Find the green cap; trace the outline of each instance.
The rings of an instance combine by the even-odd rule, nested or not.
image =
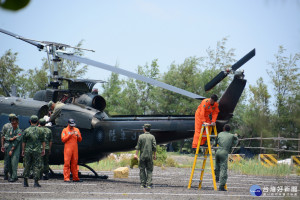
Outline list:
[[[54,103],[53,101],[49,101],[48,106],[49,110],[51,108]]]
[[[151,128],[151,124],[144,124],[144,126],[142,127],[147,128]]]
[[[9,120],[13,119],[11,118],[16,118],[17,117],[14,113],[10,113],[12,114],[9,114]]]
[[[44,118],[40,118],[42,119],[39,119],[39,124],[43,126],[46,124],[46,120]]]
[[[38,122],[38,117],[36,115],[32,115],[30,118],[30,120],[33,124],[34,123]]]

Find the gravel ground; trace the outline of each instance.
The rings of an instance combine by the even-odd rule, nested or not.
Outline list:
[[[154,189],[148,189],[140,188],[139,179],[139,168],[130,169],[129,178],[119,179],[113,178],[113,172],[98,172],[99,175],[109,175],[108,180],[89,178],[82,178],[83,183],[64,183],[62,177],[54,178],[46,181],[40,180],[41,188],[33,188],[33,179],[29,179],[29,188],[23,188],[23,178],[19,178],[18,182],[12,183],[3,180],[3,169],[0,170],[0,199],[90,199],[175,199],[208,199],[255,199],[259,198],[268,199],[299,199],[299,189],[300,177],[295,175],[291,175],[287,177],[267,177],[251,176],[229,173],[228,183],[228,192],[214,191],[211,176],[208,172],[205,174],[202,189],[198,190],[196,178],[200,173],[195,172],[193,184],[191,189],[187,189],[191,169],[183,168],[166,168],[154,167],[153,178]],[[270,193],[262,192],[266,196],[256,197],[250,194],[250,187],[253,185],[259,185],[262,189],[268,187]],[[271,193],[271,186],[275,186],[276,190],[282,187],[284,191]],[[298,192],[285,192],[284,188],[294,189],[297,187]],[[63,173],[59,169],[57,172]],[[22,170],[17,171],[21,174]]]

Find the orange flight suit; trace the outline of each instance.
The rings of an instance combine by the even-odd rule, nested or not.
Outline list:
[[[204,99],[198,107],[197,110],[195,114],[195,131],[192,146],[192,148],[197,148],[197,146],[201,130],[202,124],[205,123],[209,123],[216,122],[217,117],[219,112],[218,103],[216,102],[212,105],[211,106],[210,99],[211,98],[206,98],[208,99]],[[202,137],[202,139],[200,145],[204,145],[205,144],[207,139],[206,137]],[[206,133],[204,129],[203,135],[206,135]],[[209,115],[211,115],[211,120],[209,116]]]
[[[71,170],[73,177],[73,181],[78,181],[79,179],[78,174],[78,170],[77,166],[78,162],[78,146],[77,142],[81,142],[82,140],[81,134],[78,128],[74,127],[73,126],[73,130],[70,129],[70,125],[69,125],[65,128],[64,128],[61,134],[61,138],[63,143],[65,143],[64,146],[64,166],[63,171],[64,177],[64,181],[70,181],[70,170]],[[78,135],[77,137],[75,134],[76,132]],[[74,133],[72,136],[72,132]]]

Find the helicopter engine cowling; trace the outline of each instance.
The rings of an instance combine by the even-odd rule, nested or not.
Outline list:
[[[87,94],[83,94],[79,97],[75,99],[75,103],[81,104],[84,105],[91,107],[100,111],[102,111],[104,110],[106,106],[106,102],[104,98],[102,96],[95,94],[89,93],[85,93]]]

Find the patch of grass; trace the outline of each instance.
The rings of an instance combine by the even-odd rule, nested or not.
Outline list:
[[[295,170],[297,175],[300,176],[300,167],[296,167],[296,169]]]
[[[231,163],[229,163],[228,167],[229,169],[242,174],[252,175],[267,176],[284,176],[289,175],[292,173],[292,169],[289,165],[285,164],[279,164],[275,166],[272,166],[268,167],[264,166],[256,159],[252,159],[248,160],[243,160],[239,162]]]
[[[177,165],[176,161],[172,158],[171,157],[167,157],[165,166],[168,167],[176,167]]]
[[[161,167],[161,166],[165,165],[167,157],[167,155],[166,148],[162,146],[157,145],[156,154],[157,159],[155,160],[154,161],[154,165],[157,166]]]
[[[117,161],[110,158],[106,158],[100,161],[88,164],[88,166],[89,166],[95,170],[98,171],[110,171],[115,169],[120,166]],[[84,169],[86,169],[85,167]]]

